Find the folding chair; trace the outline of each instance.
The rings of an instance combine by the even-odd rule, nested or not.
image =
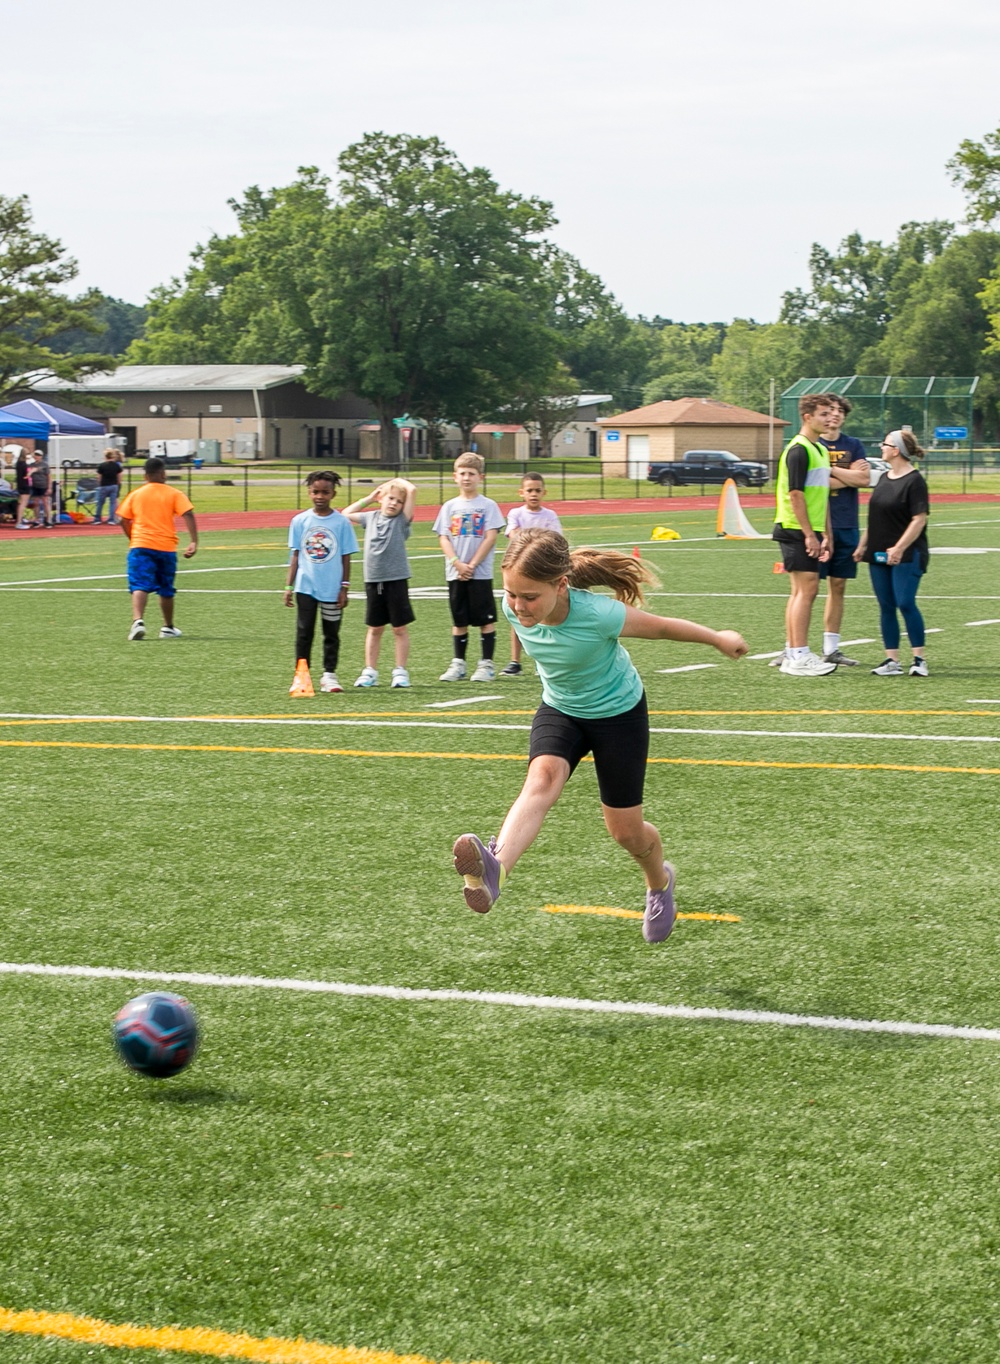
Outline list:
[[[80,478],[72,495],[78,511],[88,510],[93,518],[98,498],[99,482],[97,478],[86,476]]]

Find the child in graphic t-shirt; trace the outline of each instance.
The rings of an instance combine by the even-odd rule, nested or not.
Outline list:
[[[341,477],[332,471],[314,471],[307,476],[306,483],[312,502],[312,508],[296,515],[290,524],[288,543],[291,552],[284,598],[287,606],[297,608],[296,639],[296,677],[290,689],[291,694],[312,695],[311,683],[304,692],[300,683],[303,667],[308,674],[317,613],[321,620],[323,636],[323,671],[320,690],[324,692],[343,692],[336,673],[339,656],[339,638],[342,613],[347,604],[350,579],[350,557],[358,548],[353,528],[344,515],[331,506]]]
[[[507,519],[506,534],[509,541],[517,534],[530,529],[549,530],[561,534],[562,528],[557,513],[541,504],[546,491],[544,479],[540,474],[529,472],[522,476],[519,489],[523,505],[511,509]],[[521,663],[522,647],[516,631],[511,629],[511,662],[501,670],[500,676],[521,676],[523,671]]]
[[[455,460],[454,480],[461,491],[441,507],[434,525],[447,565],[446,569],[452,618],[453,659],[439,680],[451,682],[465,679],[469,626],[477,626],[481,630],[482,658],[470,679],[474,682],[492,682],[495,676],[494,662],[497,611],[492,582],[494,549],[498,533],[505,523],[498,505],[479,491],[485,472],[485,462],[479,454],[465,451]]]
[[[404,479],[396,478],[383,484],[372,493],[347,507],[343,514],[351,523],[364,527],[363,573],[366,593],[366,618],[365,665],[354,686],[367,688],[377,685],[380,647],[385,626],[389,624],[393,629],[395,662],[390,685],[394,688],[409,688],[410,680],[407,665],[410,645],[408,627],[415,619],[408,593],[409,566],[406,549],[414,513],[417,490],[415,485]],[[362,509],[378,503],[376,511]]]

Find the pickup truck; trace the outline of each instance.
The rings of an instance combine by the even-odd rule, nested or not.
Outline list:
[[[693,450],[685,453],[681,460],[649,464],[648,480],[662,485],[721,484],[731,477],[738,486],[763,486],[768,480],[768,467],[762,463],[742,460],[729,451],[719,450]]]

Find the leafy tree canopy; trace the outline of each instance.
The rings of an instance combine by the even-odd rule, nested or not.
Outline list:
[[[34,230],[28,197],[0,197],[0,403],[5,402],[35,378],[52,375],[64,380],[69,388],[80,376],[113,366],[113,356],[92,350],[65,353],[55,345],[67,331],[80,331],[97,337],[103,329],[95,314],[103,297],[94,290],[72,300],[61,289],[77,275],[77,266],[59,242]]]
[[[995,131],[987,133],[980,142],[970,139],[963,140],[954,156],[946,163],[952,182],[964,191],[968,200],[967,217],[970,222],[989,226],[1000,214],[1000,126]]]

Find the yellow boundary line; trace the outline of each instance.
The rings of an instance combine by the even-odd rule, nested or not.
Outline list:
[[[90,1317],[39,1311],[17,1311],[0,1307],[0,1332],[58,1338],[84,1343],[121,1348],[136,1348],[196,1354],[268,1364],[433,1364],[424,1356],[363,1348],[337,1346],[297,1339],[273,1337],[257,1338],[241,1333],[230,1333],[202,1327],[143,1327],[130,1324],[117,1324]]]
[[[635,911],[622,908],[606,906],[587,906],[572,904],[546,904],[542,906],[543,912],[576,914],[633,919],[642,919],[645,915],[640,911]],[[704,912],[679,913],[675,918],[686,920],[737,923],[741,922],[741,918],[735,915]]]
[[[258,746],[130,743],[117,743],[89,741],[0,740],[0,748],[26,748],[172,752],[208,752],[273,755],[301,755],[382,759],[388,758],[526,762],[526,754],[518,754],[347,749],[283,746]],[[936,765],[869,763],[806,762],[665,757],[649,757],[648,765],[660,765],[802,770],[896,772],[1000,776],[1000,768]],[[593,762],[589,756],[582,761]]]

